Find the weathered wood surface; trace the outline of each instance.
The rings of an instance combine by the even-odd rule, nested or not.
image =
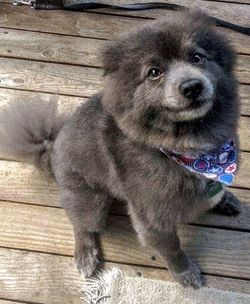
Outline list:
[[[239,123],[239,131],[240,143],[241,149],[245,151],[250,151],[250,131],[249,127],[250,121],[250,117],[241,117]],[[250,187],[250,184],[249,185]]]
[[[4,247],[67,255],[72,255],[73,251],[73,237],[70,225],[62,209],[55,208],[18,204],[1,201],[0,204],[0,222],[2,223],[0,229],[0,246]],[[201,266],[204,272],[208,274],[216,274],[233,277],[238,277],[250,279],[250,233],[218,229],[189,226],[185,226],[180,230],[180,235],[183,248],[195,258]],[[109,218],[107,227],[101,238],[102,251],[104,260],[109,261],[140,265],[145,265],[157,267],[165,267],[159,258],[151,259],[156,254],[149,248],[143,248],[139,245],[131,226],[126,217],[117,216],[113,216]]]
[[[47,92],[51,93],[72,95],[79,96],[89,96],[95,93],[101,89],[102,75],[103,73],[101,69],[85,67],[67,65],[42,62],[35,62],[23,60],[1,58],[0,83],[0,87],[11,88],[18,88],[23,90],[27,90]]]
[[[76,271],[74,264],[73,258],[46,254],[0,248],[0,256],[1,260],[0,269],[1,278],[0,283],[1,296],[13,300],[18,299],[23,302],[32,299],[33,302],[56,304],[73,304],[80,303],[80,291],[83,281]],[[139,276],[144,278],[165,280],[171,280],[167,270],[148,267],[137,266],[118,264],[106,262],[105,264],[102,264],[102,268],[107,269],[115,267],[119,267],[126,276],[135,277]],[[232,278],[221,278],[205,275],[206,287],[212,287],[230,291],[246,293],[250,294],[250,285],[249,281],[230,279]],[[14,302],[2,301],[1,304],[11,304]]]
[[[147,20],[138,18],[124,17],[112,15],[106,15],[91,13],[77,14],[72,12],[56,11],[32,11],[27,7],[13,7],[8,4],[1,4],[2,14],[0,18],[0,27],[19,29],[42,32],[87,37],[102,39],[108,39],[112,38],[118,34],[137,26],[145,23]],[[240,53],[249,54],[250,46],[249,44],[250,38],[238,33],[220,28],[220,30],[227,32],[233,43]],[[249,7],[247,6],[243,9],[244,17],[241,17],[237,5],[234,11],[230,11],[237,16],[237,21],[245,22],[244,20],[248,19],[248,13]],[[168,16],[176,12],[163,11],[164,15]],[[229,4],[220,3],[223,5],[223,10],[222,14],[224,15],[224,6]],[[152,12],[157,14],[159,17],[159,12]],[[146,12],[138,12],[142,14]],[[117,13],[114,10],[113,13]]]
[[[28,304],[30,303],[21,302],[11,301],[0,299],[0,304]]]
[[[101,14],[102,10],[88,13],[78,13],[58,11],[33,11],[26,7],[14,7],[7,3],[11,0],[0,0],[0,50],[1,63],[0,74],[0,107],[15,99],[25,100],[38,98],[42,101],[50,100],[58,101],[60,111],[69,111],[101,88],[102,71],[99,50],[107,41],[118,34],[141,24],[161,14],[168,16],[176,13],[167,11],[129,12],[118,12],[106,10],[107,14]],[[73,249],[73,240],[71,226],[59,206],[58,191],[54,182],[32,166],[16,162],[0,161],[0,246],[35,251],[50,252],[50,254],[0,248],[0,304],[23,303],[49,303],[54,304],[79,303],[79,289],[82,282],[76,271],[72,257]],[[242,215],[233,219],[209,214],[194,222],[204,227],[190,226],[181,230],[181,237],[184,248],[199,262],[204,272],[213,276],[206,276],[207,286],[242,292],[250,293],[250,233],[250,190],[235,188],[233,190],[244,203]],[[114,263],[106,262],[105,267],[118,266],[126,275],[168,280],[169,275],[159,258],[153,259],[154,252],[150,249],[144,249],[138,243],[126,217],[116,215],[125,215],[124,206],[116,205],[110,211],[117,216],[110,217],[106,232],[102,235],[103,258]],[[237,1],[249,3],[249,0],[208,1],[174,0],[172,2],[190,6],[196,5],[213,15],[238,24],[249,26],[249,5],[239,5]],[[222,32],[227,32],[236,50],[240,53],[237,74],[241,83],[250,84],[250,54],[250,38],[232,31],[219,28]],[[241,85],[240,90],[242,107],[240,127],[242,150],[250,151],[249,123],[250,109],[249,97],[250,85]],[[249,188],[250,174],[250,153],[242,153],[243,161],[241,171],[235,183],[236,187]],[[215,273],[221,276],[242,277],[249,281],[214,276]],[[138,264],[134,266],[119,263]]]
[[[248,85],[240,85],[239,90],[240,94],[241,106],[241,113],[244,115],[250,115],[250,102],[249,98],[250,94],[250,86]]]
[[[81,295],[80,290],[83,283],[75,268],[74,259],[61,256],[46,255],[26,252],[27,251],[12,250],[1,248],[0,251],[0,291],[1,297],[14,300],[29,301],[32,299],[32,302],[55,304],[57,303],[66,304],[75,304],[82,303],[80,299]]]
[[[163,2],[169,3],[173,3],[185,6],[191,8],[196,8],[200,9],[205,12],[214,17],[217,17],[227,21],[233,22],[237,24],[248,26],[249,24],[249,6],[242,4],[241,5],[233,3],[227,3],[227,1],[221,3],[216,1],[192,0],[163,0]],[[158,10],[140,11],[117,11],[108,9],[104,9],[101,11],[111,14],[121,15],[136,16],[141,17],[156,18],[170,12],[168,10],[156,9]],[[115,2],[120,3],[125,3],[123,2],[131,3],[129,0],[116,0]],[[137,2],[151,2],[151,0],[140,0]],[[100,10],[95,10],[99,12]],[[109,2],[113,2],[115,1],[111,1]]]
[[[97,40],[89,38],[65,36],[55,34],[41,33],[25,31],[0,28],[0,42],[1,40],[0,56],[4,56],[12,58],[32,59],[33,60],[62,63],[92,66],[97,67],[101,67],[100,50],[105,45],[106,41],[102,40]]]
[[[41,205],[55,207],[60,207],[58,189],[54,181],[49,177],[39,170],[36,169],[31,165],[14,162],[0,161],[0,200],[6,201],[21,202],[28,204]],[[237,217],[224,217],[216,215],[213,215],[209,213],[194,222],[197,224],[209,226],[224,227],[233,229],[250,230],[250,190],[238,189],[231,189],[239,198],[243,203],[242,208],[242,213]],[[115,201],[110,211],[111,214],[126,215],[127,211],[124,205],[116,202]]]
[[[164,1],[178,4],[190,7],[201,9],[206,12],[212,16],[216,17],[245,26],[249,24],[248,14],[249,10],[249,6],[244,4],[239,5],[234,3],[223,3],[212,1],[213,2],[208,1],[198,0],[195,1],[191,0],[173,0],[171,1]],[[124,15],[137,17],[156,18],[164,15],[173,14],[174,12],[167,10],[161,10],[161,9],[145,11],[120,11],[107,9],[101,10],[99,9],[95,11],[99,14],[102,12],[107,12],[107,14],[124,16]],[[4,4],[3,2],[2,6],[5,11],[14,11],[13,7],[9,4]],[[35,14],[40,17],[42,16],[43,12],[35,11],[33,15]],[[118,0],[115,3],[124,2],[130,3],[130,1]],[[140,0],[136,2],[150,2],[150,0]],[[67,12],[61,12],[65,14],[69,13],[72,15],[76,15],[75,13]],[[21,10],[16,8],[15,14]],[[57,12],[52,11],[52,15],[55,15]],[[9,16],[5,14],[5,19],[9,18]],[[26,10],[30,8],[26,8]]]
[[[223,3],[227,2],[228,3],[233,2],[231,3],[246,4],[250,4],[249,0],[216,0],[217,3]],[[12,0],[1,0],[2,3],[12,3]],[[117,0],[116,3],[120,2],[122,3],[126,3],[124,2],[130,3],[130,1],[122,0]],[[212,1],[216,1],[214,0],[198,0],[201,5],[204,4],[201,2],[206,1],[204,2]],[[113,3],[114,3],[114,1],[110,1],[108,0],[108,2]],[[196,0],[192,2],[197,2],[197,0]],[[166,0],[164,1],[167,2]],[[146,1],[142,1],[145,2],[146,2]],[[149,0],[148,1],[150,2]]]
[[[0,28],[0,42],[1,40],[0,56],[3,56],[11,58],[30,59],[34,60],[61,63],[67,63],[81,65],[89,65],[95,67],[101,67],[101,58],[100,56],[101,50],[107,42],[103,40],[97,40],[89,38],[79,37],[64,36],[56,34],[41,33],[17,30]],[[241,50],[241,47],[250,45],[250,43],[246,44],[245,39],[239,41],[232,39],[233,44],[238,52],[244,52],[250,54],[250,49]],[[246,57],[240,57],[239,63],[239,67],[243,65],[242,62]]]
[[[19,100],[28,102],[34,100],[39,100],[42,102],[54,102],[58,104],[58,108],[59,112],[69,113],[69,114],[73,112],[76,107],[82,103],[86,102],[87,98],[82,97],[66,96],[62,95],[45,93],[35,92],[24,91],[20,90],[6,89],[0,88],[0,107],[4,107],[5,106],[9,103]],[[250,110],[250,101],[248,106],[248,101],[246,97],[246,112],[249,107],[249,112]],[[249,94],[250,92],[250,86],[249,88]]]

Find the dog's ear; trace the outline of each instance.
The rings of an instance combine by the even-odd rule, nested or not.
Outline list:
[[[118,70],[123,57],[123,49],[121,41],[117,40],[117,41],[110,42],[106,44],[106,45],[102,51],[102,59],[104,71],[104,75],[106,75]]]

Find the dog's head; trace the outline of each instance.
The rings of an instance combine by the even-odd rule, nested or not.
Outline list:
[[[193,12],[191,13],[179,13],[170,18],[154,22],[124,36],[108,45],[103,54],[106,79],[103,99],[103,103],[108,112],[113,116],[124,133],[139,141],[155,146],[161,146],[181,150],[200,148],[204,150],[212,148],[234,133],[238,114],[237,103],[236,83],[233,73],[235,58],[234,53],[227,40],[213,28],[209,20],[204,14]]]

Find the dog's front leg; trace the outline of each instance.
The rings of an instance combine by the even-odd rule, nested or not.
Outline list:
[[[187,256],[181,248],[179,240],[176,231],[168,232],[158,232],[152,230],[145,235],[145,240],[148,244],[156,249],[163,258],[169,271],[170,271],[174,279],[178,282],[185,286],[191,286],[195,288],[200,288],[202,285],[201,273],[199,267],[193,262],[191,258]]]
[[[172,275],[175,280],[180,283],[184,286],[191,286],[195,288],[200,288],[202,284],[201,272],[198,266],[193,262],[191,258],[187,256],[181,248],[179,239],[177,234],[175,230],[171,231],[162,231],[154,229],[150,224],[145,222],[145,219],[141,220],[132,211],[130,207],[130,213],[134,227],[142,244],[144,245],[148,245],[155,249],[160,255],[163,259],[168,269]]]

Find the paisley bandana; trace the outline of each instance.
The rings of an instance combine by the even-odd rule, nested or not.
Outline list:
[[[218,181],[226,185],[231,185],[233,181],[237,168],[237,156],[235,147],[235,143],[233,139],[228,139],[223,145],[220,149],[211,151],[207,154],[193,155],[192,156],[186,155],[182,155],[176,152],[172,152],[164,149],[165,148],[159,148],[162,152],[187,169],[195,173],[201,174],[207,178],[213,180]]]

